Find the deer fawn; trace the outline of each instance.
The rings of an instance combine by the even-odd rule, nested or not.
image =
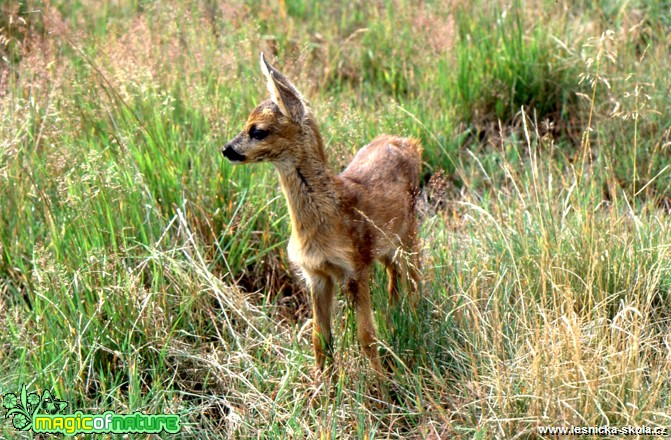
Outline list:
[[[275,166],[289,209],[291,229],[288,251],[290,260],[299,266],[311,292],[313,312],[313,343],[317,366],[323,371],[327,354],[332,359],[330,319],[336,284],[340,284],[355,310],[360,344],[375,371],[383,374],[377,350],[372,316],[369,280],[372,262],[377,259],[386,266],[390,302],[396,303],[399,292],[398,276],[403,275],[411,292],[410,298],[414,305],[419,287],[417,223],[415,209],[421,163],[421,147],[416,140],[385,135],[379,136],[358,151],[351,163],[339,176],[329,169],[322,138],[310,109],[300,93],[285,76],[269,64],[262,53],[260,62],[270,96],[252,111],[242,131],[222,148],[223,155],[234,164],[268,161]]]

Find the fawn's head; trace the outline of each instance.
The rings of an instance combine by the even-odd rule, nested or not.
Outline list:
[[[261,69],[267,80],[267,87],[271,98],[262,102],[251,113],[242,131],[222,148],[222,152],[225,157],[234,164],[268,161],[280,165],[293,163],[300,158],[307,148],[316,148],[323,155],[321,148],[321,141],[308,107],[300,93],[290,81],[280,72],[268,63],[261,52],[260,61]]]

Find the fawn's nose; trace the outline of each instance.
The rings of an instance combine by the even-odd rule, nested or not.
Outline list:
[[[245,156],[237,152],[230,144],[226,144],[222,150],[222,154],[230,161],[234,163],[238,162],[242,162],[245,160]]]

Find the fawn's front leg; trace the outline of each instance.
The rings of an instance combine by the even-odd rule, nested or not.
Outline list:
[[[327,356],[332,363],[332,339],[331,334],[330,321],[332,306],[335,290],[335,286],[330,276],[310,274],[308,281],[312,297],[313,317],[313,344],[316,362],[319,369],[323,372]]]

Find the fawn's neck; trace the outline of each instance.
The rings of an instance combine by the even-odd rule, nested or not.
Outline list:
[[[301,149],[302,155],[289,163],[276,164],[281,186],[288,204],[292,227],[292,233],[300,235],[309,235],[323,225],[331,222],[337,218],[339,202],[335,187],[335,177],[329,167],[323,150],[321,136],[316,132],[314,143]]]

